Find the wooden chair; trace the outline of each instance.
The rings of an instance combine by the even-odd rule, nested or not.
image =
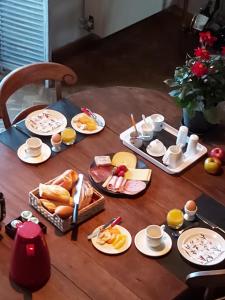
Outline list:
[[[206,300],[225,299],[225,269],[221,269],[221,270],[202,271],[190,273],[186,278],[186,283],[192,288],[204,288],[205,290],[203,299]],[[222,297],[224,298],[217,298],[219,297],[223,296]]]
[[[27,108],[17,115],[15,119],[11,123],[8,113],[6,103],[10,96],[19,89],[26,85],[33,83],[40,82],[46,80],[50,80],[55,82],[56,94],[57,100],[62,99],[61,83],[66,83],[67,85],[71,85],[75,84],[77,80],[77,76],[73,70],[66,66],[61,64],[49,62],[41,62],[27,65],[16,69],[8,74],[0,83],[0,110],[4,124],[5,128],[9,128],[13,124],[23,119],[31,112],[35,110],[42,109],[48,105],[38,105]]]

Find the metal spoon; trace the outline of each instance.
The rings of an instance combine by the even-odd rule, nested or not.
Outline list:
[[[173,237],[178,238],[183,232],[187,230],[198,226],[199,224],[199,222],[196,222],[191,225],[181,230],[177,231],[173,231],[172,234]]]

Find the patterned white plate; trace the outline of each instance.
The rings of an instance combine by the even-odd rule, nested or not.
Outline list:
[[[29,130],[33,133],[42,136],[49,136],[60,132],[64,130],[67,124],[67,120],[65,116],[61,113],[57,111],[49,109],[44,109],[42,110],[38,110],[31,113],[27,116],[25,120],[25,124],[28,130]]]
[[[210,266],[215,265],[221,262],[225,259],[225,241],[223,237],[216,232],[212,230],[206,228],[202,228],[198,227],[199,228],[194,228],[184,231],[179,237],[177,242],[177,246],[180,253],[184,258],[195,264],[205,266]]]

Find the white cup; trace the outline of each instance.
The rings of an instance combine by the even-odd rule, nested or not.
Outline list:
[[[154,128],[152,124],[148,123],[143,123],[141,127],[142,135],[143,135],[143,139],[146,141],[150,141],[153,137],[154,132]]]
[[[163,238],[164,233],[165,225],[160,226],[158,225],[149,225],[145,230],[145,232],[147,244],[150,248],[154,248],[158,247],[162,244]]]
[[[154,114],[150,116],[151,119],[153,123],[154,127],[154,131],[159,132],[163,129],[164,121],[164,116],[160,114]]]
[[[165,164],[171,168],[175,168],[181,163],[183,154],[181,149],[180,145],[171,145],[167,150],[162,160],[164,164]]]
[[[42,143],[41,139],[35,137],[31,137],[26,140],[26,152],[29,156],[34,157],[40,156],[41,153]]]

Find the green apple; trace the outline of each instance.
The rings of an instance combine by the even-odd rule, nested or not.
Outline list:
[[[221,169],[222,163],[218,158],[214,157],[209,157],[205,160],[204,165],[204,169],[205,169],[207,173],[212,174],[217,174]]]

